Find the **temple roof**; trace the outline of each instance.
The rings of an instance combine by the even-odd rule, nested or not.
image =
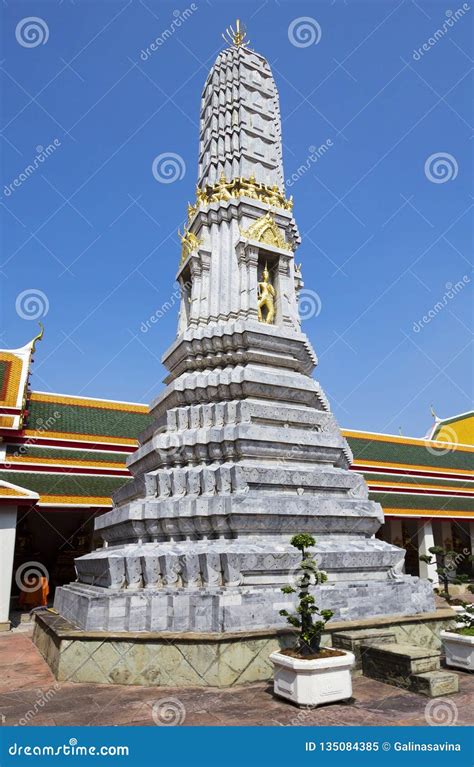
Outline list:
[[[23,502],[28,502],[33,503],[38,500],[39,497],[37,493],[26,488],[21,487],[12,483],[7,482],[3,480],[0,480],[0,499],[3,501],[13,501],[17,504]]]
[[[36,341],[41,337],[42,333],[21,348],[10,350],[0,349],[0,430],[18,430],[22,426],[25,414],[27,385],[31,361]]]
[[[435,422],[429,434],[430,438],[445,442],[457,444],[474,444],[474,411],[468,411],[448,418],[442,419],[435,416]]]
[[[0,429],[3,440],[0,444],[0,480],[24,486],[37,494],[39,506],[63,507],[68,506],[110,508],[112,494],[130,478],[125,459],[137,448],[137,435],[149,425],[148,406],[141,404],[41,392],[30,392],[27,398],[27,414],[22,427],[14,432]]]
[[[363,474],[369,487],[371,499],[380,502],[387,516],[469,518],[474,518],[473,456],[474,447],[470,445],[450,444],[430,438],[420,439],[393,435],[343,430],[354,456],[352,469]]]

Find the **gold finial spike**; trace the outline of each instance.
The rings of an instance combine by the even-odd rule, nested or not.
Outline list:
[[[40,331],[37,335],[32,341],[32,352],[36,351],[35,350],[37,341],[43,340],[42,339],[44,335],[44,327],[42,323],[38,322],[39,328],[40,326]]]
[[[250,41],[246,37],[247,32],[245,26],[241,26],[241,22],[238,18],[236,21],[235,29],[230,25],[222,35],[225,42],[229,43],[234,46],[239,47],[246,47]]]

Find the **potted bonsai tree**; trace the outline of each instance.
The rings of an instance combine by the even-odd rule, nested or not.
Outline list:
[[[430,564],[436,564],[436,571],[442,587],[438,592],[449,604],[452,609],[459,614],[465,613],[465,602],[461,599],[453,599],[449,589],[450,584],[457,585],[462,585],[468,582],[469,576],[456,573],[456,565],[459,555],[456,551],[444,548],[440,546],[433,546],[428,549],[429,554],[420,555],[419,560]],[[473,557],[470,555],[466,557],[467,561],[472,561]]]
[[[456,628],[451,631],[441,631],[440,635],[445,649],[447,665],[473,671],[474,669],[474,606],[464,602],[464,612],[457,615],[457,619]]]
[[[288,595],[294,593],[298,595],[298,602],[294,614],[283,609],[279,612],[297,632],[297,639],[294,648],[273,652],[270,657],[274,665],[274,693],[299,704],[315,706],[328,702],[350,698],[352,694],[351,669],[355,661],[354,655],[350,652],[321,647],[322,634],[326,624],[334,613],[330,610],[321,610],[316,606],[314,597],[311,593],[311,588],[327,581],[326,573],[320,570],[308,550],[315,545],[315,539],[309,534],[297,534],[291,540],[291,544],[301,552],[301,560],[295,582],[296,587],[289,585],[283,587],[282,592]]]

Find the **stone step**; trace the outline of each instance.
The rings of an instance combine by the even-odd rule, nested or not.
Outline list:
[[[381,643],[373,645],[362,643],[361,650],[363,670],[364,674],[383,681],[387,681],[402,687],[409,687],[409,680],[412,675],[439,670],[440,666],[440,651],[406,643]]]
[[[414,692],[426,695],[430,697],[437,697],[454,694],[459,691],[459,680],[458,675],[452,672],[442,670],[440,671],[431,671],[411,676],[411,685],[410,689]]]
[[[352,652],[355,657],[355,664],[353,668],[353,675],[358,676],[362,675],[362,668],[361,645],[378,645],[388,643],[394,644],[396,640],[395,633],[390,629],[362,629],[337,632],[332,635],[332,641],[333,647]]]
[[[440,670],[440,651],[407,643],[383,642],[372,644],[370,635],[367,641],[360,642],[359,649],[364,675],[395,686],[432,697],[454,694],[458,692],[458,677],[454,673]],[[345,633],[358,633],[356,632],[341,632]]]

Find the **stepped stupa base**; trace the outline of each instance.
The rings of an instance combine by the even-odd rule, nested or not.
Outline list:
[[[294,610],[294,600],[282,593],[280,585],[273,587],[241,587],[204,590],[193,588],[150,590],[146,589],[116,590],[79,583],[75,583],[56,589],[55,606],[59,613],[80,629],[95,631],[139,632],[143,631],[202,632],[225,632],[277,629],[285,625],[285,619],[278,614],[281,609]],[[335,620],[353,620],[366,618],[369,604],[371,616],[384,616],[392,614],[409,615],[434,608],[432,586],[428,581],[403,575],[401,578],[349,583],[345,581],[317,586],[312,590],[319,608],[333,610]]]
[[[58,681],[189,688],[194,687],[229,687],[270,680],[273,675],[273,664],[268,660],[271,652],[293,645],[295,636],[288,627],[240,632],[217,633],[137,632],[113,632],[80,630],[56,613],[46,609],[37,612],[35,617],[34,642]],[[396,615],[352,621],[332,621],[327,625],[323,640],[324,646],[332,646],[332,633],[362,629],[390,629],[398,642],[412,643],[440,650],[440,631],[454,626],[455,615],[451,609],[440,609],[435,611],[408,615]]]
[[[292,213],[292,200],[285,197],[278,92],[267,60],[249,48],[240,32],[218,56],[206,80],[201,101],[199,170],[195,205],[189,206],[177,275],[181,296],[176,339],[161,359],[167,369],[166,387],[150,405],[150,425],[139,436],[137,449],[126,461],[132,477],[113,497],[114,508],[95,519],[95,531],[103,546],[75,560],[77,581],[56,590],[55,608],[74,628],[74,643],[64,648],[64,658],[71,658],[71,677],[79,681],[184,685],[224,685],[269,678],[269,658],[286,623],[279,610],[293,611],[295,600],[280,590],[300,576],[301,557],[290,542],[293,535],[306,532],[317,540],[311,552],[328,581],[313,589],[318,607],[332,610],[335,621],[429,612],[435,609],[431,584],[402,574],[404,550],[375,538],[384,520],[382,507],[371,499],[364,478],[351,470],[352,456],[320,384],[311,377],[318,360],[301,326],[304,294],[301,268],[294,260],[300,237]],[[120,631],[120,644],[111,639]]]

